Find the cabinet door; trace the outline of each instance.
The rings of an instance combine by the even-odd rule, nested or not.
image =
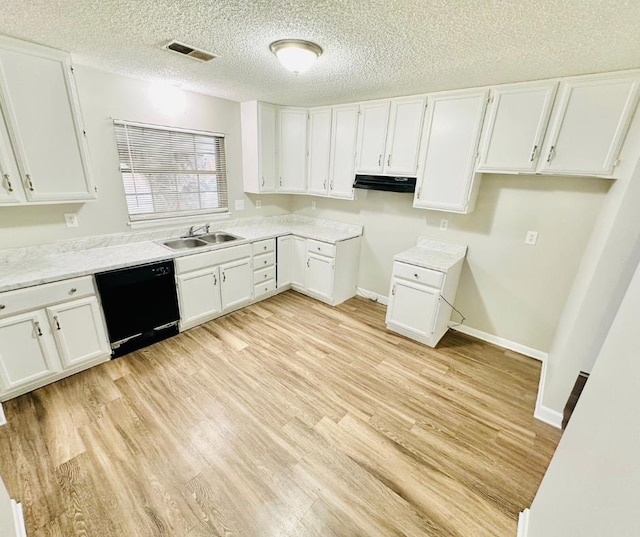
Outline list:
[[[99,305],[95,296],[81,299],[53,306],[46,309],[49,320],[49,324],[54,336],[59,354],[64,368],[70,368],[92,360],[101,356],[107,356],[112,352],[105,331]]]
[[[358,127],[358,105],[346,105],[344,106],[337,106],[333,108],[333,116],[331,150],[331,164],[329,197],[344,199],[353,199],[353,184],[355,176],[355,164]]]
[[[278,190],[282,192],[306,192],[307,123],[308,113],[306,109],[290,108],[281,108],[279,112],[279,183]]]
[[[220,266],[221,296],[223,310],[234,308],[247,303],[251,301],[253,286],[253,274],[250,257],[240,260],[228,263]]]
[[[391,101],[389,125],[386,144],[386,153],[384,163],[384,173],[405,176],[415,176],[416,174],[425,107],[425,98],[419,96],[418,98],[396,99]]]
[[[66,53],[28,44],[20,44],[4,38],[0,40],[0,105],[6,118],[28,199],[32,201],[62,201],[85,200],[95,198],[89,170],[88,152],[69,57]]]
[[[15,203],[24,199],[24,195],[10,144],[6,125],[3,121],[1,112],[0,114],[0,204],[7,203]]]
[[[53,376],[60,372],[60,366],[50,345],[50,334],[49,325],[43,311],[39,311],[27,313],[0,320],[0,379],[5,391],[11,390],[26,386]]]
[[[219,272],[218,267],[214,267],[179,275],[176,277],[179,300],[179,306],[181,322],[181,327],[194,325],[214,316],[222,311]]]
[[[294,242],[292,236],[285,236],[277,238],[277,259],[276,263],[277,273],[277,287],[279,288],[291,284],[293,272],[293,246]]]
[[[602,78],[562,82],[559,99],[544,147],[540,169],[543,173],[579,175],[607,175],[612,173],[617,157],[637,103],[639,82],[637,77]]]
[[[414,199],[414,207],[464,213],[472,211],[473,203],[474,172],[478,145],[488,94],[485,90],[458,92],[452,94],[444,94],[429,98],[429,102],[420,159],[419,182]]]
[[[356,173],[371,174],[382,173],[388,122],[390,102],[388,100],[377,102],[364,104],[360,105],[360,117],[358,131],[357,157],[356,168]]]
[[[333,297],[334,267],[334,258],[317,255],[310,253],[307,256],[305,276],[305,287],[308,292],[331,301]]]
[[[330,178],[331,132],[332,109],[328,107],[311,109],[309,113],[309,141],[308,180],[307,190],[308,194],[327,195]]]
[[[542,149],[543,138],[545,134],[556,90],[557,83],[536,84],[499,87],[493,90],[481,143],[480,160],[477,170],[489,172],[534,172]]]
[[[276,123],[276,108],[271,105],[263,103],[258,103],[258,133],[259,175],[260,186],[259,188],[261,192],[276,192],[277,174],[276,143],[277,136]]]
[[[411,332],[421,336],[430,337],[433,333],[439,305],[439,290],[398,279],[393,279],[390,300],[387,310],[386,323]]]

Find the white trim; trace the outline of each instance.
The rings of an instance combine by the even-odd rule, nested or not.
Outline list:
[[[214,213],[177,217],[165,218],[161,218],[145,220],[129,221],[128,224],[132,229],[155,228],[159,227],[172,226],[176,224],[195,223],[204,223],[212,221],[223,220],[229,219],[232,216],[230,212],[216,214]]]
[[[527,537],[529,524],[530,509],[528,507],[519,513],[517,535],[517,537]]]
[[[7,420],[3,410],[2,403],[0,403],[0,426],[5,425],[7,424]]]
[[[460,332],[501,347],[506,349],[511,350],[545,363],[549,354],[544,352],[492,334],[487,333],[465,325],[450,325],[450,328]]]
[[[388,297],[359,287],[356,287],[356,293],[357,295],[382,304],[384,305],[388,305]]]
[[[547,365],[547,361],[543,361],[539,384],[534,414],[534,418],[544,422],[557,428],[562,428],[562,423],[563,415],[559,412],[542,405],[542,400],[544,392]]]

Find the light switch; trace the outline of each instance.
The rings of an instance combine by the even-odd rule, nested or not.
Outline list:
[[[245,209],[244,200],[236,200],[235,203],[235,210],[238,211],[242,211]]]
[[[262,205],[261,204],[261,200],[256,200],[255,207],[258,209],[260,209]]]
[[[446,219],[441,219],[440,222],[440,230],[444,231],[448,230],[448,220]]]

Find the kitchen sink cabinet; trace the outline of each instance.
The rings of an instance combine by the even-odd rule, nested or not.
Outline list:
[[[78,202],[95,199],[96,195],[91,176],[88,148],[69,54],[64,52],[0,36],[0,109],[4,124],[0,129],[0,166],[2,173],[2,192],[0,200],[5,203],[55,203]],[[13,150],[9,152],[4,135],[5,129]],[[15,168],[11,163],[15,154]]]
[[[194,326],[219,315],[222,311],[222,304],[219,284],[220,279],[218,266],[204,269],[176,276],[177,290],[178,291],[181,327]]]
[[[106,334],[105,326],[91,277],[83,277],[0,294],[0,401],[6,400],[109,359],[111,350]]]
[[[431,209],[450,212],[467,213],[473,211],[480,181],[475,171],[478,145],[488,98],[488,90],[472,90],[474,91],[450,92],[430,97],[425,121],[417,184],[413,207],[418,208]]]
[[[223,311],[228,311],[240,307],[249,303],[252,299],[253,283],[253,276],[251,258],[244,258],[220,266],[220,287],[221,299]]]

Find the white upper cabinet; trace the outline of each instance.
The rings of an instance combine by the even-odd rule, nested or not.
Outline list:
[[[418,172],[418,184],[414,199],[414,207],[461,213],[471,212],[474,207],[478,184],[475,169],[478,144],[488,97],[488,90],[468,91],[439,94],[429,98]]]
[[[279,158],[279,176],[278,191],[283,192],[306,192],[307,130],[308,110],[301,108],[281,108],[278,110],[279,140],[278,154]]]
[[[556,90],[557,83],[553,83],[500,86],[492,90],[490,104],[484,126],[480,150],[480,161],[476,171],[504,173],[519,173],[534,172],[537,165]]]
[[[331,107],[324,107],[320,108],[314,108],[309,111],[308,166],[308,178],[307,191],[310,194],[321,195],[327,195],[329,187],[331,163],[330,164],[331,150],[332,128],[332,111]]]
[[[254,193],[262,193],[275,192],[277,179],[276,140],[277,136],[276,121],[276,107],[272,105],[255,101],[241,103],[242,152],[243,160],[243,184],[245,192]]]
[[[355,163],[356,147],[358,136],[358,105],[333,106],[333,114],[331,144],[330,175],[329,197],[345,199],[353,199],[353,184],[355,176]]]
[[[20,173],[20,181],[6,178],[7,171],[3,169],[3,189],[6,196],[9,181],[17,199],[24,193],[28,202],[68,202],[89,200],[96,198],[91,176],[87,146],[69,54],[59,51],[2,37],[0,41],[0,107]],[[0,157],[4,160],[11,157],[4,152]]]
[[[0,204],[8,203],[14,204],[20,201],[24,200],[24,192],[21,186],[18,169],[13,156],[8,135],[5,124],[1,120],[0,115]]]
[[[539,168],[541,173],[577,175],[610,175],[613,171],[616,161],[638,100],[639,77],[621,76],[599,76],[565,81],[561,83],[558,100],[545,142]]]
[[[392,99],[391,104],[384,161],[384,173],[402,176],[415,176],[416,172],[425,107],[425,97],[413,97],[412,98]]]
[[[385,147],[387,136],[387,129],[389,117],[390,101],[386,100],[360,104],[360,119],[358,129],[358,139],[357,152],[356,173],[367,174],[377,174],[382,173],[384,165]]]

